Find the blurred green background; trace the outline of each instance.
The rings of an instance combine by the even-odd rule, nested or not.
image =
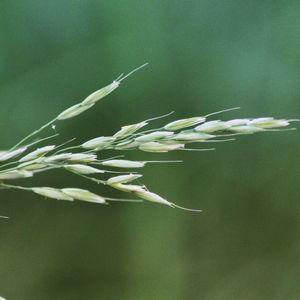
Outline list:
[[[149,165],[144,171],[144,181],[150,189],[181,205],[204,209],[202,214],[189,213],[152,204],[114,204],[107,207],[77,201],[73,203],[44,199],[36,195],[15,191],[0,191],[0,213],[12,217],[8,221],[0,219],[0,294],[9,300],[137,299],[265,300],[300,299],[300,274],[299,257],[300,211],[299,192],[300,142],[299,131],[240,137],[236,142],[218,144],[217,151],[204,153],[181,152],[157,155],[130,152],[127,157],[138,159],[183,159],[185,164]],[[300,1],[193,0],[189,1],[98,1],[94,0],[12,1],[1,0],[0,5],[0,128],[1,148],[5,149],[67,107],[78,102],[91,92],[109,83],[121,73],[126,72],[147,61],[150,65],[124,82],[119,89],[91,110],[75,119],[57,124],[60,135],[58,143],[75,136],[81,141],[101,135],[113,134],[119,127],[175,110],[174,118],[200,115],[226,108],[241,106],[242,110],[224,114],[223,118],[276,116],[296,119],[300,114]],[[104,195],[116,197],[123,194],[92,185],[62,172],[52,172],[23,183],[29,185],[68,186],[83,187]]]

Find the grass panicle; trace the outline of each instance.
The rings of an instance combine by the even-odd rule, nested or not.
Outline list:
[[[102,159],[106,149],[125,152],[131,150],[158,153],[167,153],[173,151],[205,151],[214,150],[214,148],[200,147],[201,143],[206,143],[226,142],[235,139],[231,136],[246,135],[271,131],[283,131],[296,129],[289,126],[299,119],[276,119],[272,117],[247,118],[227,120],[209,120],[210,117],[234,110],[239,108],[231,108],[201,116],[202,115],[172,121],[158,128],[143,129],[153,121],[170,116],[174,112],[142,121],[131,125],[122,126],[120,130],[110,136],[104,136],[92,137],[85,142],[79,145],[74,144],[74,139],[70,140],[59,146],[49,145],[37,148],[37,144],[55,138],[58,134],[46,137],[40,136],[43,130],[52,126],[57,122],[73,118],[95,106],[95,104],[118,88],[121,82],[146,65],[146,63],[125,75],[121,75],[110,84],[92,93],[82,101],[66,109],[55,118],[27,136],[7,151],[0,151],[0,189],[17,189],[34,193],[47,198],[59,200],[72,201],[77,200],[102,204],[106,204],[110,201],[135,202],[146,201],[184,210],[197,212],[201,211],[180,206],[147,189],[144,184],[131,184],[141,178],[143,174],[138,174],[133,170],[137,169],[141,170],[150,163],[169,163],[182,161],[168,161],[164,160],[146,161],[128,160],[121,155]],[[61,169],[72,173],[84,179],[89,180],[97,184],[102,184],[123,192],[132,194],[137,199],[111,198],[100,195],[81,188],[57,187],[29,187],[21,185],[14,185],[9,182],[16,180],[22,180],[53,169]],[[187,144],[197,145],[198,147],[187,147]],[[122,170],[116,171],[110,170],[116,168]],[[109,176],[110,173],[116,173],[115,176]],[[38,135],[38,141],[33,140]],[[101,160],[98,158],[101,152]],[[8,218],[1,215],[0,218]]]

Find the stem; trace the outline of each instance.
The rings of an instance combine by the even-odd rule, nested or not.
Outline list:
[[[22,186],[13,185],[5,184],[1,182],[0,185],[0,186],[11,189],[17,189],[22,190],[31,191],[31,188],[22,187]]]
[[[172,202],[172,206],[179,209],[192,212],[202,212],[202,210],[194,209],[192,209],[180,206],[173,203]]]
[[[91,177],[72,171],[68,171],[74,174],[84,178],[92,181],[98,184],[102,184],[106,185],[106,181],[101,180]]]
[[[77,146],[72,146],[65,148],[62,149],[54,153],[54,155],[65,152],[66,151],[76,149],[78,149],[82,147],[79,145]]]
[[[36,130],[24,138],[10,149],[9,151],[13,151],[14,150],[21,145],[26,141],[35,135],[39,133],[45,129],[46,128],[50,126],[55,122],[57,121],[57,118],[56,118],[52,120],[38,129],[39,130]]]
[[[145,122],[148,122],[164,118],[173,114],[175,112],[173,111],[172,111],[168,113],[157,117],[155,117],[145,120]]]
[[[179,149],[177,150],[186,151],[195,151],[199,152],[206,151],[213,151],[217,149],[213,148],[201,149],[196,149],[186,148],[182,148],[184,149]]]
[[[227,112],[240,109],[240,107],[236,107],[232,108],[226,109],[220,111],[214,112],[206,115],[205,117],[208,117],[219,114],[226,112]]]
[[[143,202],[143,200],[137,199],[132,199],[116,198],[109,198],[105,197],[105,200],[111,201],[122,202]]]
[[[124,76],[123,75],[123,74],[118,77],[115,81],[119,82],[119,83],[130,76],[137,71],[143,68],[149,64],[147,63],[144,64],[136,68]]]
[[[27,148],[31,147],[37,144],[52,138],[59,136],[59,135],[57,132],[56,134],[43,138],[37,141],[27,145]]]
[[[8,163],[0,166],[0,169],[2,169],[9,166],[19,163],[18,161],[15,161]]]
[[[180,160],[168,160],[164,161],[162,160],[156,161],[152,160],[154,161],[142,161],[140,162],[151,163],[181,163],[184,161]]]

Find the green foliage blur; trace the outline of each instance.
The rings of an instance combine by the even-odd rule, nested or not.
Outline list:
[[[184,159],[184,164],[150,165],[145,168],[143,181],[153,191],[180,205],[203,209],[201,214],[185,212],[149,203],[137,204],[115,203],[107,207],[78,201],[73,203],[50,200],[25,192],[0,190],[0,215],[9,215],[11,220],[0,219],[0,295],[10,300],[96,300],[100,299],[145,300],[199,299],[204,300],[300,300],[300,269],[299,262],[300,240],[300,209],[299,192],[300,142],[299,131],[261,134],[240,137],[237,141],[217,145],[217,151],[204,153],[180,152],[156,155],[129,151],[126,157],[137,159]],[[6,149],[71,105],[76,103],[95,90],[109,83],[119,75],[149,61],[149,66],[123,82],[120,88],[94,108],[77,118],[58,123],[59,143],[74,137],[81,141],[101,135],[112,134],[122,126],[173,111],[174,115],[167,120],[205,114],[226,108],[241,106],[241,110],[223,114],[222,119],[271,116],[298,119],[300,115],[300,1],[252,0],[134,1],[63,0],[41,1],[32,0],[16,1],[2,0],[0,4],[0,149]],[[123,194],[94,185],[62,172],[51,172],[26,181],[28,186],[82,187],[106,196],[119,197]],[[155,121],[155,126],[163,125],[163,121]]]

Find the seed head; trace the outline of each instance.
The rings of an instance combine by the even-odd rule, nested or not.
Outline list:
[[[229,127],[234,126],[239,126],[248,125],[248,124],[250,120],[248,119],[235,119],[231,120],[226,122],[226,123]]]
[[[64,165],[64,168],[72,172],[73,172],[86,175],[90,174],[105,173],[105,171],[89,166],[80,164],[73,164],[71,165]]]
[[[23,147],[12,151],[1,151],[0,154],[0,160],[1,162],[4,161],[8,160],[17,156],[21,154],[27,150],[27,147]]]
[[[23,162],[25,162],[36,159],[37,158],[42,156],[51,151],[55,149],[56,146],[54,145],[50,145],[52,146],[47,146],[40,148],[30,153],[23,157],[18,161]]]
[[[164,144],[157,142],[150,142],[142,144],[139,147],[140,150],[147,152],[165,152],[177,150],[182,149],[184,148],[184,144]]]
[[[119,150],[123,150],[132,149],[139,147],[141,144],[142,143],[132,140],[128,140],[130,141],[125,141],[117,144],[115,147],[115,149]]]
[[[71,162],[79,162],[84,163],[93,162],[97,160],[97,155],[95,154],[75,153],[77,154],[71,154],[69,158],[67,160]]]
[[[149,142],[156,141],[161,139],[168,138],[174,135],[174,132],[168,131],[158,131],[143,135],[142,135],[136,138],[135,137],[135,141],[145,143],[145,142]]]
[[[205,122],[206,118],[207,117],[191,117],[193,118],[188,118],[175,121],[172,122],[167,124],[163,127],[165,130],[169,130],[173,131],[183,129],[189,127]]]
[[[89,105],[94,104],[112,92],[117,88],[118,88],[120,84],[118,81],[114,81],[109,85],[96,91],[90,95],[84,100],[83,100],[81,104],[84,105]]]
[[[61,191],[61,190],[49,187],[38,187],[36,188],[32,188],[32,191],[38,194],[46,197],[49,198],[60,200],[64,200],[73,201],[74,199]]]
[[[207,133],[213,133],[217,131],[221,131],[226,130],[231,126],[226,123],[226,122],[215,120],[217,121],[212,121],[206,122],[194,128],[195,132],[196,131]]]
[[[120,190],[124,192],[134,192],[143,191],[143,187],[139,185],[134,185],[118,183],[119,184],[116,184],[110,185],[114,188]]]
[[[0,173],[0,180],[7,180],[16,179],[32,177],[33,175],[33,173],[28,171],[22,170],[11,170],[13,171],[9,171],[2,173]]]
[[[94,103],[88,105],[84,105],[80,103],[81,104],[77,104],[67,109],[60,114],[58,115],[57,120],[63,120],[75,117],[76,116],[91,108],[94,104]]]
[[[273,118],[256,118],[258,119],[254,119],[249,122],[249,125],[260,127],[266,129],[276,128],[281,127],[285,127],[289,125],[290,124],[288,120],[283,119],[279,119],[277,120]]]
[[[61,191],[72,198],[76,200],[98,203],[102,204],[106,203],[105,198],[90,192],[87,190],[80,189],[76,188],[65,188],[61,190]]]
[[[234,126],[229,128],[229,131],[236,133],[243,134],[252,134],[258,132],[264,131],[264,129],[259,127],[252,126],[248,126],[246,125],[244,126]]]
[[[121,160],[115,159],[117,160],[108,160],[101,163],[104,166],[114,167],[123,168],[141,168],[145,166],[145,162],[134,161],[126,160]]]
[[[95,149],[100,150],[105,148],[111,144],[115,139],[114,137],[109,137],[101,136],[103,137],[98,137],[90,140],[81,145],[83,146],[82,147],[86,149]]]
[[[124,138],[134,133],[140,129],[148,124],[148,122],[144,121],[142,121],[142,122],[134,124],[121,127],[121,130],[120,130],[112,136],[117,139]]]
[[[134,192],[135,194],[136,195],[141,198],[148,201],[160,204],[165,205],[172,207],[174,207],[173,204],[160,196],[152,192],[144,190],[139,190]]]
[[[107,180],[107,184],[109,185],[113,185],[123,183],[127,183],[135,180],[143,176],[139,174],[128,174],[126,175],[122,175],[114,177],[111,178]]]
[[[64,161],[70,159],[72,157],[72,153],[63,153],[55,155],[54,155],[47,157],[44,158],[44,162],[49,163],[56,163],[54,162]]]
[[[208,134],[200,132],[183,132],[175,135],[172,139],[173,140],[184,142],[191,142],[207,140],[215,137],[215,135]]]
[[[20,169],[28,171],[33,171],[40,170],[44,168],[48,167],[47,164],[39,163],[40,161],[41,160],[37,159],[36,160],[25,162],[19,165],[18,164],[18,169]]]

